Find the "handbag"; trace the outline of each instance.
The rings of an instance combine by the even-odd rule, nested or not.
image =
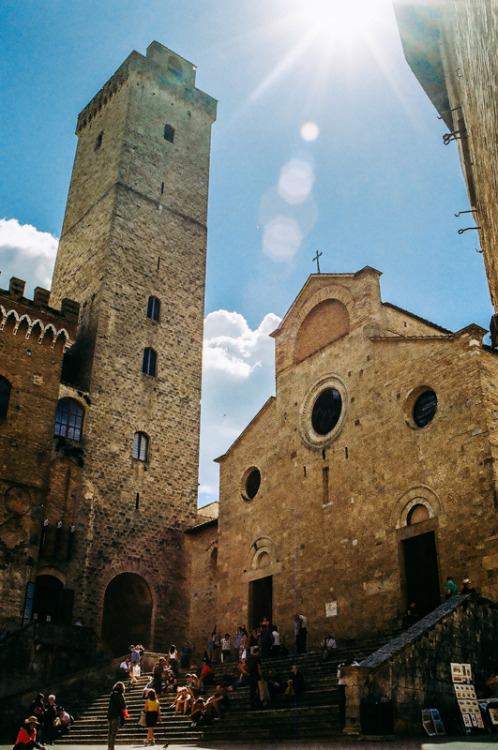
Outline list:
[[[261,702],[265,703],[270,701],[270,697],[267,680],[258,680],[258,685],[260,697]]]
[[[145,710],[142,710],[139,717],[138,722],[138,726],[142,727],[146,727],[147,726],[146,719],[146,714]]]
[[[137,678],[141,676],[141,669],[139,664],[135,664],[134,666],[133,664],[132,671],[133,677]]]

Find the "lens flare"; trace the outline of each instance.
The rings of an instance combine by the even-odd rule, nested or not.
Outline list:
[[[308,122],[303,124],[300,130],[301,137],[306,141],[309,142],[315,141],[318,137],[320,133],[319,127],[316,123],[312,122]]]

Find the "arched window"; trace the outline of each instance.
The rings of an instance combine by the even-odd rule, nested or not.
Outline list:
[[[57,408],[54,431],[54,435],[67,438],[72,440],[79,441],[81,437],[83,418],[84,413],[83,409],[78,402],[70,398],[64,398],[59,401]]]
[[[7,414],[9,400],[10,396],[11,386],[7,380],[0,376],[0,419],[5,418]]]
[[[160,300],[154,296],[150,296],[148,300],[147,314],[147,318],[148,318],[154,321],[158,321],[160,312]]]
[[[142,372],[147,375],[151,376],[155,376],[156,372],[156,352],[151,348],[145,348],[144,351],[143,357]]]
[[[147,461],[148,451],[148,437],[145,433],[141,432],[136,432],[134,435],[132,458],[142,461]]]
[[[174,129],[171,125],[167,124],[164,128],[164,139],[170,142],[173,142],[174,138]]]

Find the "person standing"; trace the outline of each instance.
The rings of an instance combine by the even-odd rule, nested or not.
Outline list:
[[[297,654],[306,653],[306,642],[308,629],[307,626],[307,619],[302,612],[297,612],[294,618],[295,622],[294,630],[295,632],[295,648]]]
[[[221,642],[221,662],[224,663],[227,661],[231,660],[231,642],[229,633],[225,633],[224,637],[222,637]]]
[[[257,708],[259,704],[259,693],[258,682],[263,679],[261,667],[261,663],[260,650],[257,644],[246,660],[246,666],[248,674],[249,686],[249,695],[250,709],[253,710]]]
[[[271,654],[272,641],[272,637],[268,621],[265,617],[261,625],[260,637],[261,651],[261,657],[264,659],[269,658]]]
[[[124,721],[126,708],[126,703],[124,695],[125,687],[123,682],[117,682],[113,687],[110,697],[107,715],[108,723],[108,750],[114,750],[117,733],[121,725]]]
[[[51,745],[53,744],[56,732],[56,728],[58,721],[58,708],[55,702],[55,695],[51,694],[48,698],[48,701],[45,707],[45,712],[43,718],[43,740],[46,745]]]
[[[272,624],[271,629],[272,641],[271,654],[273,657],[277,657],[280,655],[281,647],[281,637],[276,624]]]
[[[36,728],[36,738],[39,742],[43,742],[43,720],[45,713],[44,693],[38,693],[34,701],[31,703],[30,710],[31,715],[36,717],[37,721]]]
[[[180,664],[182,669],[190,669],[190,665],[192,652],[192,649],[188,643],[189,642],[185,642],[181,650]]]
[[[159,696],[162,690],[166,661],[165,657],[160,657],[153,670],[152,686],[155,691],[157,697]]]
[[[237,627],[234,639],[234,657],[235,661],[239,661],[240,657],[240,653],[239,648],[242,642],[242,631],[240,626],[238,627]]]
[[[321,645],[322,649],[322,660],[327,661],[331,660],[337,651],[337,644],[334,635],[330,633],[327,633],[324,638]]]
[[[178,677],[179,670],[178,663],[178,653],[175,645],[171,644],[168,655],[169,661],[169,665],[175,674],[176,677]]]
[[[138,683],[138,679],[137,679],[140,675],[140,667],[141,657],[138,651],[135,646],[131,645],[130,648],[130,665],[131,663],[130,672],[130,681],[132,685],[136,685]]]
[[[155,745],[154,728],[158,722],[161,722],[160,704],[153,689],[150,689],[145,702],[144,709],[146,716],[146,725],[148,729],[147,737],[144,743],[146,745]]]
[[[445,589],[445,599],[447,600],[452,597],[458,595],[458,587],[453,580],[452,576],[447,576],[446,580]]]

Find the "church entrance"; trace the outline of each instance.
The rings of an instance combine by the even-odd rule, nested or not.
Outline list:
[[[251,628],[258,628],[264,616],[269,620],[271,625],[272,619],[272,575],[249,582],[249,622]]]
[[[405,574],[407,607],[412,601],[416,603],[417,612],[422,616],[431,611],[440,604],[439,576],[435,535],[434,530],[402,540]]]
[[[152,595],[148,584],[141,576],[130,573],[126,573],[116,576],[109,584],[105,592],[102,626],[102,638],[116,656],[128,653],[129,645],[141,643],[150,648],[150,640],[152,609]]]

